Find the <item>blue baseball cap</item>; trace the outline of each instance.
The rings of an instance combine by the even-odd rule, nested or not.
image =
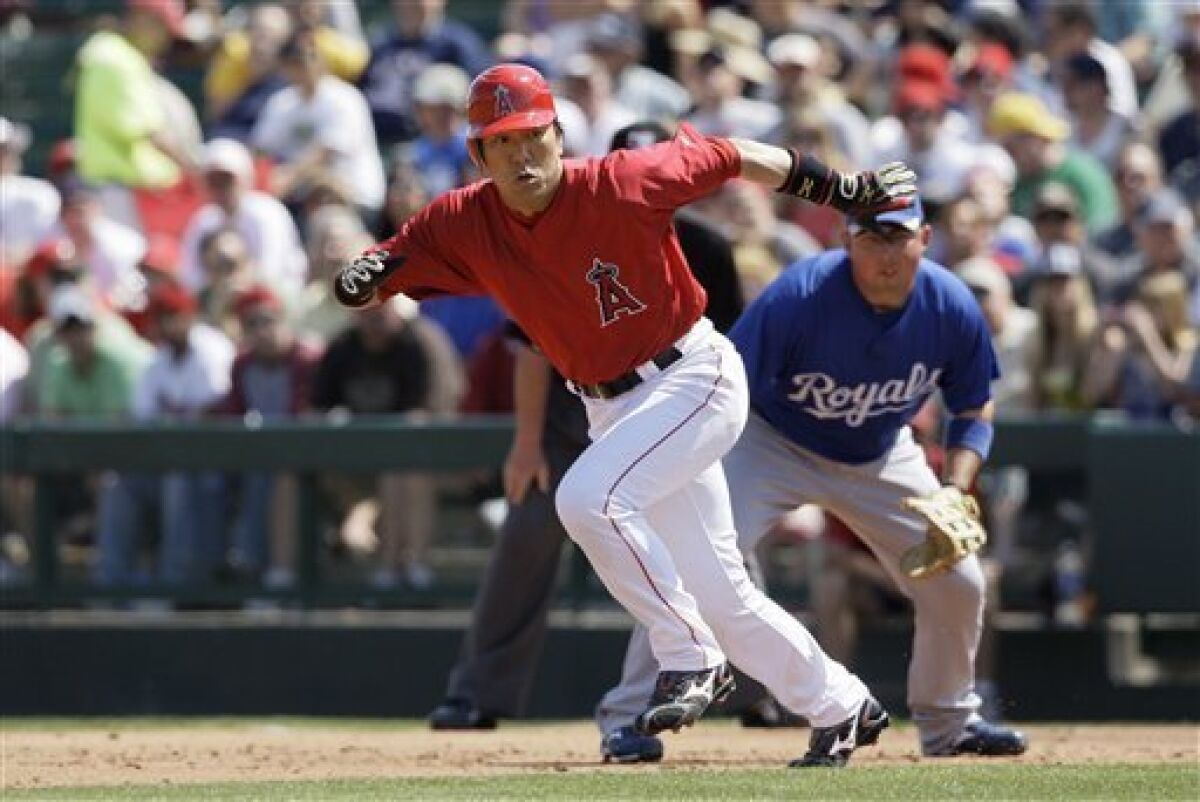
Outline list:
[[[888,227],[897,227],[902,228],[912,233],[919,231],[924,222],[923,208],[919,197],[914,197],[912,205],[901,209],[865,215],[852,215],[847,217],[847,227],[851,235],[867,230],[879,232],[884,230]]]

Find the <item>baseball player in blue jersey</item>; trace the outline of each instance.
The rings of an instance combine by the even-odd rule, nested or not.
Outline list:
[[[724,460],[740,548],[746,555],[783,515],[805,504],[818,505],[843,520],[871,549],[915,609],[915,633],[908,685],[908,700],[925,756],[1021,754],[1028,744],[1022,733],[982,720],[974,688],[974,663],[981,630],[985,581],[975,552],[985,539],[967,492],[989,451],[992,438],[990,383],[999,375],[988,327],[970,290],[945,268],[922,257],[931,235],[918,204],[906,210],[848,220],[845,249],[827,252],[791,266],[747,309],[730,334],[746,365],[752,410],[746,430]],[[641,711],[657,671],[643,632],[634,630],[620,685],[609,692],[597,708],[597,722],[606,735],[619,730]],[[934,476],[907,425],[933,391],[939,390],[950,415],[944,477]],[[836,749],[846,733],[814,729],[809,750]],[[634,763],[646,745],[626,738],[628,751],[613,757]],[[814,655],[813,670],[830,657]]]

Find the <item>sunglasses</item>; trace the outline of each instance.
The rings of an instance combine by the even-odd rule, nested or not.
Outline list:
[[[247,329],[254,329],[266,327],[274,324],[279,320],[276,316],[268,314],[256,314],[246,317],[243,321],[243,327]]]
[[[1141,183],[1146,182],[1151,177],[1148,173],[1141,171],[1128,171],[1119,169],[1113,174],[1118,183],[1132,182]]]
[[[1033,218],[1035,223],[1041,222],[1062,224],[1074,219],[1075,215],[1070,212],[1063,210],[1047,210],[1036,213]]]
[[[933,121],[937,119],[937,114],[933,110],[922,108],[910,108],[900,112],[899,117],[903,122],[920,123]]]
[[[91,329],[95,322],[92,320],[73,313],[66,316],[63,320],[58,323],[58,330],[62,332],[74,330]]]

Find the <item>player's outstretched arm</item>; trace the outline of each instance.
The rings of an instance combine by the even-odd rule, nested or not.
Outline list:
[[[729,141],[737,148],[742,160],[742,178],[818,204],[831,206],[846,213],[863,214],[902,208],[912,204],[917,192],[915,173],[905,164],[897,162],[887,164],[877,170],[846,174],[834,170],[813,157],[791,148],[786,149],[750,140],[733,138]]]

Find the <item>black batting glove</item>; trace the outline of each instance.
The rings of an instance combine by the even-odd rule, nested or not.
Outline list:
[[[900,162],[893,162],[873,171],[844,174],[830,168],[811,156],[802,156],[793,149],[791,170],[780,191],[822,205],[828,205],[844,213],[856,215],[871,214],[905,208],[913,204],[917,194],[916,175],[908,166]]]
[[[334,277],[334,295],[341,305],[354,308],[365,306],[374,298],[376,291],[404,260],[390,256],[385,249],[373,249],[365,252],[340,269]]]

